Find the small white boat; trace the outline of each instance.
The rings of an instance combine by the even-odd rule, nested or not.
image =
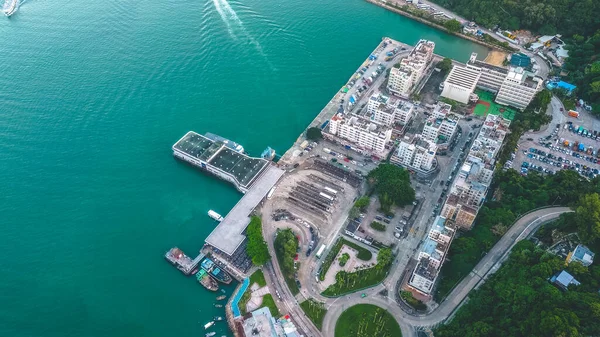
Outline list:
[[[211,321],[207,323],[204,325],[205,330],[206,329],[207,329],[214,325],[216,323],[213,321]]]
[[[221,215],[217,213],[212,210],[209,210],[208,213],[209,217],[220,222],[221,221],[224,219]]]
[[[211,337],[215,335],[217,333],[215,332],[210,332],[205,335],[207,337]]]

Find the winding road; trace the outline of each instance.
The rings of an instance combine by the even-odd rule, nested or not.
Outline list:
[[[469,274],[459,283],[439,306],[431,312],[421,315],[406,312],[395,300],[393,296],[384,297],[377,293],[387,289],[390,294],[397,290],[392,287],[386,288],[386,283],[395,285],[402,273],[401,271],[391,271],[386,281],[379,285],[370,289],[337,298],[325,298],[309,287],[304,287],[310,296],[324,303],[328,311],[324,319],[322,330],[318,331],[298,306],[294,305],[296,301],[284,284],[276,259],[272,259],[275,268],[267,268],[269,276],[274,272],[277,277],[268,277],[272,279],[280,278],[278,282],[269,282],[285,297],[282,304],[291,312],[310,336],[318,336],[333,337],[335,333],[335,323],[343,311],[356,304],[371,304],[379,306],[387,310],[395,317],[401,328],[404,337],[416,336],[416,328],[421,327],[425,328],[434,327],[442,323],[455,312],[468,295],[470,291],[485,282],[488,276],[497,271],[501,264],[507,257],[513,246],[519,241],[526,238],[535,231],[543,224],[559,217],[562,213],[573,212],[569,207],[550,207],[533,211],[520,217],[509,230],[481,260]],[[267,229],[265,237],[272,255],[274,257],[272,230]],[[367,297],[362,298],[361,293],[366,293]]]

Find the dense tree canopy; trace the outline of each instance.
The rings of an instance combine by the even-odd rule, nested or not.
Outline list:
[[[261,220],[258,216],[253,216],[247,228],[246,232],[248,239],[248,243],[246,249],[248,256],[252,259],[252,263],[257,266],[263,265],[265,263],[270,260],[270,255],[265,241],[262,234],[262,225]]]
[[[448,31],[453,32],[457,32],[461,31],[462,27],[461,23],[457,20],[456,19],[452,19],[447,21],[444,23],[444,26]]]
[[[297,252],[298,244],[298,240],[294,234],[291,229],[287,228],[287,229],[279,231],[276,238],[274,242],[274,247],[277,252],[277,255],[281,256],[282,258],[280,262],[282,270],[284,274],[293,274],[294,268],[293,264],[294,258]]]
[[[463,17],[488,28],[492,28],[497,25],[506,29],[528,29],[541,34],[551,34],[560,33],[564,36],[570,36],[576,34],[587,36],[592,35],[600,24],[600,17],[596,14],[600,9],[600,2],[592,0],[531,0],[523,1],[501,0],[433,0],[437,3],[455,12]]]
[[[310,127],[309,129],[308,127],[306,134],[306,138],[309,140],[314,140],[314,141],[318,140],[322,138],[322,132],[320,128],[316,127]]]
[[[522,241],[514,248],[508,261],[481,287],[470,297],[468,302],[462,307],[450,323],[437,329],[435,337],[454,337],[487,336],[491,337],[524,336],[572,337],[581,336],[600,336],[600,297],[597,292],[600,281],[600,267],[594,265],[588,268],[572,262],[567,269],[583,284],[579,286],[570,286],[568,291],[562,291],[547,281],[550,276],[564,268],[564,261],[540,249],[536,249],[530,241]]]
[[[449,58],[444,58],[444,59],[438,62],[436,66],[438,68],[443,72],[445,73],[450,71],[452,67],[452,60]]]
[[[590,182],[573,171],[559,171],[556,175],[544,176],[532,172],[526,176],[521,176],[518,172],[511,169],[507,171],[498,171],[491,186],[491,191],[488,195],[488,200],[481,208],[472,230],[455,238],[450,248],[448,259],[442,268],[437,296],[441,299],[463,277],[469,273],[481,258],[499,239],[510,227],[518,216],[535,208],[554,204],[575,206],[583,195],[600,191],[600,179],[596,178]]]
[[[394,204],[401,206],[409,204],[415,200],[415,191],[410,185],[410,180],[408,171],[402,168],[392,164],[380,164],[377,168],[371,171],[368,176],[369,184],[374,188],[374,192],[378,194],[380,203],[383,210],[389,211],[390,207]]]
[[[600,196],[596,193],[585,195],[580,199],[576,212],[575,220],[580,239],[587,244],[596,241],[600,236]]]

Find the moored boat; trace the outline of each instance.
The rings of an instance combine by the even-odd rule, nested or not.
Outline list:
[[[217,266],[215,264],[211,259],[207,258],[205,258],[201,263],[201,268],[208,272],[208,273],[218,281],[226,284],[230,284],[232,280],[231,276],[226,272]]]
[[[212,210],[209,210],[208,213],[209,217],[210,217],[215,220],[221,222],[224,218],[219,214]]]
[[[222,300],[226,298],[226,295],[222,295],[220,296],[219,296],[215,299],[218,300]]]
[[[217,333],[215,332],[210,332],[205,335],[207,337],[211,337],[215,335]]]
[[[214,319],[214,321],[222,321],[223,319],[223,317],[219,316],[215,316]]]
[[[224,306],[220,304],[218,304],[213,305],[217,308],[221,308]]]
[[[216,323],[213,321],[211,321],[207,323],[204,325],[205,330],[206,329],[207,329],[214,325]]]
[[[219,289],[218,284],[209,274],[207,274],[205,270],[201,269],[196,275],[196,277],[199,283],[203,285],[206,289],[213,291],[217,291]]]

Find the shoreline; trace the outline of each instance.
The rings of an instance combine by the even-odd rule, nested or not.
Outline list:
[[[377,0],[364,0],[372,4],[414,20],[435,28],[447,33],[470,41],[489,48],[506,52],[513,52],[513,50],[501,47],[497,45],[489,43],[468,35],[461,33],[448,31],[445,27],[439,24],[417,16],[396,7],[394,7],[384,2]]]

